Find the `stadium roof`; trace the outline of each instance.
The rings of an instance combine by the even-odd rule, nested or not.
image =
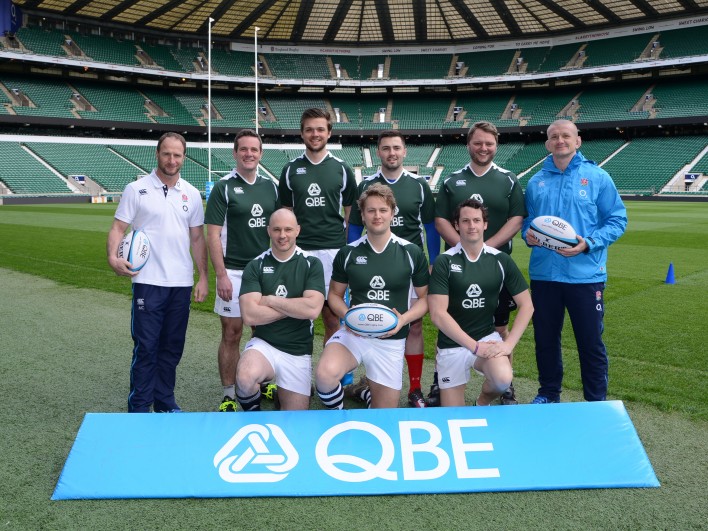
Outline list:
[[[72,19],[89,19],[98,23],[117,24],[134,28],[179,34],[206,35],[208,17],[215,18],[212,35],[233,40],[252,40],[255,26],[260,27],[259,38],[269,42],[296,44],[354,45],[460,43],[501,39],[535,38],[552,34],[593,30],[625,24],[640,24],[678,17],[686,17],[708,12],[708,0],[264,0],[13,0],[27,12],[52,14]]]

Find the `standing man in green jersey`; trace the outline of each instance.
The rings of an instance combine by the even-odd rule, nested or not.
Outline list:
[[[389,186],[393,192],[397,205],[391,224],[391,230],[394,235],[417,245],[423,250],[427,245],[429,262],[431,265],[440,252],[440,238],[435,228],[435,202],[431,191],[425,179],[407,171],[402,167],[406,156],[406,144],[401,131],[389,130],[379,133],[377,145],[377,154],[382,163],[379,172],[364,179],[359,185],[357,191],[357,197],[371,185],[377,183]],[[425,399],[421,390],[421,379],[424,357],[424,342],[421,318],[411,323],[409,335],[406,340],[405,357],[409,373],[409,385],[408,400],[411,407],[426,407]],[[352,207],[349,222],[348,243],[354,242],[362,236],[363,224],[361,212],[356,202]],[[352,392],[366,400],[367,389],[355,386]]]
[[[268,231],[271,241],[271,248],[250,262],[244,270],[239,299],[244,323],[255,328],[254,335],[246,346],[239,362],[237,374],[238,400],[244,411],[260,411],[261,392],[259,384],[275,379],[278,387],[278,395],[281,410],[308,410],[311,391],[311,358],[314,334],[313,321],[320,313],[324,303],[325,285],[321,261],[298,248],[295,241],[301,229],[294,215],[289,209],[279,209],[269,218]]]
[[[236,134],[234,145],[235,170],[216,183],[210,195],[205,216],[209,252],[216,276],[216,294],[214,311],[220,316],[222,335],[218,351],[218,365],[223,391],[223,398],[218,410],[224,412],[232,412],[237,410],[235,383],[243,325],[238,297],[244,268],[248,262],[266,250],[269,245],[266,221],[279,206],[277,185],[270,179],[258,174],[258,165],[262,156],[262,145],[260,137],[253,130],[245,129]]]
[[[330,113],[325,110],[312,108],[306,110],[301,116],[301,135],[306,147],[305,152],[285,165],[282,171],[279,184],[280,197],[283,206],[292,209],[300,223],[301,229],[297,243],[302,249],[319,258],[323,264],[325,275],[325,288],[328,292],[332,269],[332,262],[337,251],[346,244],[346,230],[351,206],[356,198],[356,183],[353,171],[347,163],[331,154],[327,149],[327,143],[331,135],[332,125]],[[325,343],[339,327],[339,320],[325,303],[322,313],[325,330]]]
[[[468,165],[445,178],[438,194],[436,202],[436,228],[449,247],[453,247],[459,243],[460,238],[451,221],[455,209],[463,201],[470,198],[480,201],[488,210],[488,224],[484,234],[485,244],[511,255],[513,237],[520,231],[526,212],[522,190],[517,178],[514,174],[497,166],[493,161],[498,146],[498,132],[494,124],[482,121],[473,124],[468,133],[467,146],[471,159]],[[494,316],[496,330],[504,339],[508,333],[508,324],[511,311],[516,307],[513,299],[505,289],[500,295],[499,304]],[[503,405],[517,404],[513,383],[500,399]],[[438,378],[436,373],[429,397],[429,405],[437,405],[439,401]]]
[[[507,389],[512,380],[511,354],[531,319],[533,307],[527,283],[516,265],[509,255],[485,244],[483,235],[488,224],[486,208],[478,200],[466,199],[455,211],[452,219],[461,239],[459,243],[438,257],[434,264],[429,287],[428,302],[432,321],[439,329],[436,362],[440,376],[441,400],[443,406],[465,406],[464,392],[472,369],[484,376],[485,380],[475,405],[488,406]],[[512,329],[503,340],[494,327],[494,314],[502,286],[511,294],[519,309]]]

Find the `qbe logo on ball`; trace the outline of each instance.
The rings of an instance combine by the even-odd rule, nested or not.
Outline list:
[[[375,338],[385,334],[396,327],[398,324],[398,316],[389,308],[383,305],[374,303],[367,303],[358,305],[352,307],[345,315],[344,322],[348,328],[357,334]]]
[[[141,230],[134,230],[125,235],[118,247],[118,257],[126,260],[131,264],[130,271],[137,272],[143,268],[149,259],[150,253],[150,242],[146,234]]]
[[[575,246],[579,243],[576,232],[569,222],[561,218],[553,216],[537,216],[531,223],[529,230],[539,241],[541,246],[551,250],[567,249]]]

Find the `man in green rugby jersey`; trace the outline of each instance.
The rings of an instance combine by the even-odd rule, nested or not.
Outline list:
[[[428,302],[432,322],[439,328],[436,361],[443,406],[465,406],[465,389],[472,368],[485,378],[475,405],[489,405],[507,389],[512,379],[511,353],[523,334],[533,314],[533,307],[527,283],[516,265],[509,255],[485,244],[484,235],[488,222],[486,207],[476,200],[467,198],[453,213],[452,221],[459,234],[460,242],[437,258],[434,264],[429,287]],[[494,316],[502,288],[506,288],[518,307],[518,315],[506,338],[502,338],[494,326]]]
[[[478,200],[488,209],[489,222],[484,235],[486,245],[496,248],[507,254],[511,254],[513,237],[520,231],[526,212],[522,190],[517,178],[513,173],[496,165],[493,161],[497,151],[498,139],[498,131],[493,123],[480,121],[472,125],[468,133],[467,146],[471,160],[469,164],[445,178],[436,199],[436,228],[447,244],[448,248],[455,246],[461,239],[452,224],[451,217],[457,206],[466,199],[471,198]],[[504,339],[508,333],[508,325],[511,311],[516,308],[513,299],[507,292],[503,291],[499,300],[499,305],[495,314],[495,328]],[[513,383],[500,399],[503,405],[513,405],[517,403]],[[438,380],[436,374],[429,398],[429,405],[437,405],[439,394],[437,388]]]
[[[377,154],[381,161],[381,167],[378,172],[365,178],[358,186],[357,196],[374,183],[389,185],[394,194],[397,207],[392,220],[391,229],[393,234],[419,246],[422,250],[427,246],[429,263],[433,263],[440,250],[440,237],[435,228],[435,202],[429,186],[425,179],[405,170],[403,164],[407,153],[405,139],[400,131],[388,130],[380,132],[377,143]],[[411,323],[410,331],[406,341],[405,358],[409,374],[408,402],[411,407],[426,407],[426,402],[421,389],[421,381],[424,357],[424,344],[422,318]],[[352,207],[349,222],[348,243],[354,242],[361,237],[363,230],[362,214],[356,202]],[[367,391],[364,380],[361,384],[353,385],[346,391],[356,397],[368,402]]]
[[[326,110],[311,108],[303,112],[301,119],[301,136],[306,147],[304,153],[286,164],[281,173],[279,184],[279,189],[282,205],[293,210],[301,226],[298,246],[321,259],[325,273],[325,287],[328,292],[333,259],[338,250],[346,244],[346,228],[351,207],[356,198],[356,183],[353,171],[346,162],[332,155],[327,149],[327,143],[331,135],[332,127],[331,114]],[[325,303],[322,313],[325,330],[324,343],[339,327],[339,320]]]
[[[258,165],[262,156],[262,145],[260,137],[252,130],[246,129],[237,133],[234,144],[235,169],[216,183],[210,195],[205,216],[210,257],[217,277],[216,286],[217,290],[214,311],[220,316],[222,335],[218,350],[218,367],[223,390],[223,398],[218,410],[222,412],[232,412],[237,410],[235,383],[243,325],[238,297],[243,270],[247,263],[268,248],[267,219],[280,206],[277,187],[270,178],[261,176],[258,172]]]
[[[297,247],[296,241],[300,228],[293,213],[285,208],[277,210],[270,218],[267,231],[271,239],[271,248],[250,262],[244,270],[239,298],[244,323],[254,327],[253,337],[245,347],[238,366],[237,377],[237,398],[244,411],[260,411],[261,392],[260,384],[275,379],[281,410],[308,410],[311,390],[311,358],[314,334],[313,325],[323,306],[325,289],[323,268],[320,260]]]

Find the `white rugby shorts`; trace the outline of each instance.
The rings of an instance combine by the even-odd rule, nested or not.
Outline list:
[[[296,393],[307,396],[311,395],[311,354],[297,355],[293,355],[282,351],[272,346],[261,338],[253,338],[246,344],[242,357],[248,356],[248,351],[257,351],[266,359],[273,369],[275,376],[276,385],[280,388]]]
[[[446,389],[467,384],[470,379],[470,369],[474,369],[474,364],[478,357],[465,347],[453,347],[455,348],[438,349],[436,356],[436,368],[438,372],[439,382],[439,388]],[[496,332],[493,333],[479,340],[479,342],[485,342],[502,341],[501,336]],[[479,374],[484,376],[481,372],[474,370]]]
[[[392,389],[398,390],[402,389],[402,376],[405,346],[405,339],[385,339],[371,338],[358,335],[345,328],[340,328],[330,339],[327,344],[338,343],[347,348],[356,359],[358,364],[363,363],[369,380]]]
[[[239,294],[242,282],[243,270],[227,269],[227,273],[228,277],[231,281],[233,289],[231,301],[225,301],[219,297],[217,290],[216,292],[214,310],[219,316],[225,317],[240,318],[241,316],[239,300]]]

